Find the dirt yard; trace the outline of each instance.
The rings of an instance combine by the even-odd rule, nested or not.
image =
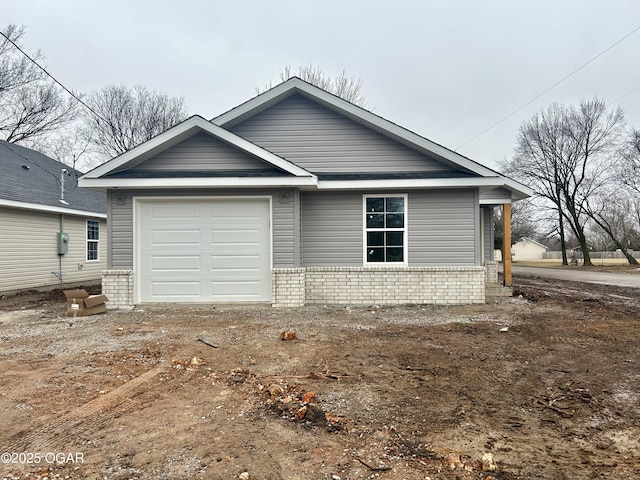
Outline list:
[[[387,479],[527,479],[640,478],[640,291],[522,277],[516,281],[516,296],[488,305],[453,307],[422,306],[351,308],[324,306],[291,309],[165,305],[77,318],[66,317],[61,292],[25,295],[0,299],[0,479]],[[295,332],[295,339],[280,339],[285,331]]]

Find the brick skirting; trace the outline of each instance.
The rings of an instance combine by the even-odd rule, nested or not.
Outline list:
[[[277,307],[296,307],[308,304],[396,305],[401,304],[476,304],[485,302],[485,281],[494,275],[492,265],[487,265],[487,268],[475,266],[427,267],[332,267],[276,268],[272,270],[272,306]],[[103,272],[102,291],[109,299],[109,308],[118,309],[133,309],[133,270],[108,270]]]
[[[272,274],[273,284],[272,304],[277,307],[300,306],[304,304],[343,304],[364,305],[371,304],[392,305],[412,303],[423,304],[468,304],[485,302],[485,267],[313,267],[294,269],[274,269]]]
[[[134,307],[133,298],[133,270],[107,270],[102,272],[102,293],[109,297],[108,308],[113,309],[130,309]]]

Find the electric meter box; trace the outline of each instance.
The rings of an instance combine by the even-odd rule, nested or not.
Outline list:
[[[68,253],[68,249],[69,237],[68,233],[64,232],[60,232],[57,234],[58,246],[58,255],[64,255]]]

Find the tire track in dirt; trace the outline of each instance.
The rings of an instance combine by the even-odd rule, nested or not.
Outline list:
[[[105,426],[110,421],[148,401],[153,401],[158,395],[158,390],[167,388],[167,382],[162,382],[154,388],[148,389],[146,384],[162,372],[167,367],[160,367],[144,373],[112,391],[94,399],[48,423],[44,424],[37,428],[19,432],[12,436],[6,445],[2,445],[2,451],[9,452],[40,451],[57,451],[68,450],[70,445],[75,444],[87,434],[94,432]]]

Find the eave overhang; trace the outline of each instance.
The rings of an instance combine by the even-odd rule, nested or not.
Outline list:
[[[167,189],[176,189],[183,188],[187,189],[202,188],[255,188],[308,187],[317,185],[317,177],[313,176],[297,177],[293,176],[277,177],[246,177],[236,178],[224,177],[202,178],[198,177],[186,178],[98,178],[94,179],[83,177],[79,178],[79,186],[101,190],[116,189],[150,189],[154,188]]]
[[[76,216],[91,217],[104,219],[108,218],[106,214],[70,208],[66,208],[62,206],[58,207],[49,205],[38,204],[1,199],[0,200],[0,206],[5,207],[15,208],[41,212],[72,215]]]
[[[79,186],[102,190],[117,189],[163,189],[232,188],[298,188],[306,191],[321,190],[325,191],[368,190],[401,190],[459,188],[477,188],[481,192],[487,192],[499,188],[505,188],[512,191],[512,200],[522,198],[522,192],[515,192],[506,185],[504,177],[477,177],[385,179],[339,180],[322,180],[315,176],[309,177],[279,176],[277,177],[206,177],[166,178],[100,178],[94,179],[83,177],[79,179]]]

